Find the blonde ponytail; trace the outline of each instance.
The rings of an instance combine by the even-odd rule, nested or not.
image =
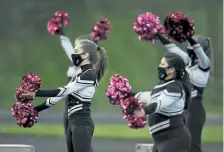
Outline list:
[[[98,49],[97,49],[99,52],[99,59],[97,63],[96,68],[98,79],[98,81],[101,81],[106,73],[106,72],[108,68],[108,57],[106,51],[103,47],[98,47]]]

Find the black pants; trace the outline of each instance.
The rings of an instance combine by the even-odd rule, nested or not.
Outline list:
[[[94,126],[92,122],[88,122],[91,124],[78,124],[74,122],[76,121],[69,120],[68,124],[67,133],[67,137],[66,135],[67,141],[67,148],[68,152],[93,152],[91,144],[92,137],[94,132]]]
[[[65,135],[67,135],[68,121],[68,98],[66,98],[65,101],[65,108],[64,112],[63,121],[64,127]]]
[[[65,106],[63,120],[64,127],[65,135],[67,135],[68,121],[68,98],[65,98]],[[72,78],[70,77],[68,77],[68,81],[69,83]]]
[[[191,139],[190,133],[186,127],[181,127],[181,128],[169,130],[167,131],[158,133],[154,135],[153,136],[154,142],[155,140],[152,152],[188,152],[190,147]]]
[[[192,138],[191,148],[190,148],[189,152],[202,152],[201,147],[201,139],[203,127],[205,123],[206,119],[206,112],[203,104],[201,100],[198,100],[193,98],[189,107],[188,111],[186,113],[186,120],[187,126],[191,134]]]

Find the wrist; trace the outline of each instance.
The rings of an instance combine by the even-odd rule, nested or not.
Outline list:
[[[193,46],[194,45],[199,43],[192,37],[190,37],[187,39],[189,43]]]
[[[37,106],[36,106],[35,105],[34,110],[37,111],[39,114],[40,110]]]
[[[162,34],[160,32],[156,30],[155,33],[156,36],[160,36]]]
[[[65,35],[64,31],[62,30],[64,29],[60,29],[56,31],[56,34],[62,36],[60,35]]]

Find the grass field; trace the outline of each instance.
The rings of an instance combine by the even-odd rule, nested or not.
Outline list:
[[[95,127],[94,138],[98,138],[117,139],[137,139],[141,140],[143,139],[150,140],[152,139],[149,133],[148,128],[147,126],[143,129],[134,130],[136,129],[130,129],[125,125],[96,125]],[[0,133],[3,134],[16,134],[40,136],[50,136],[59,137],[64,136],[64,131],[62,125],[46,125],[38,124],[32,128],[29,128],[25,129],[21,127],[21,128],[15,125],[1,124]],[[222,138],[223,132],[223,127],[221,126],[205,126],[203,131],[203,135],[202,137],[203,143],[222,143],[223,141],[223,136]]]

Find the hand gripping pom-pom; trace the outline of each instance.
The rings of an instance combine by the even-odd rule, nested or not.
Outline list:
[[[164,27],[160,24],[160,21],[158,16],[154,14],[147,12],[148,13],[141,14],[139,15],[133,24],[133,28],[135,32],[136,32],[139,37],[139,40],[143,40],[150,41],[153,43],[156,43],[157,38],[156,34],[155,36],[156,31],[160,31],[162,34],[166,34]]]
[[[19,126],[23,126],[24,128],[28,128],[32,127],[36,122],[37,124],[38,117],[38,113],[33,107],[32,102],[23,103],[21,102],[17,102],[14,104],[13,105],[11,109],[11,112],[12,116],[16,119],[17,123]]]
[[[107,39],[107,35],[106,35],[112,28],[111,24],[110,24],[108,19],[106,18],[104,19],[102,19],[96,23],[92,30],[91,34],[93,37],[95,42],[96,42],[100,41],[105,40]]]
[[[177,41],[181,43],[185,42],[188,38],[193,36],[194,34],[194,22],[191,20],[181,12],[174,12],[176,13],[169,14],[166,18],[164,22],[164,25],[168,33],[169,37],[170,37]]]
[[[48,32],[52,35],[54,35],[65,26],[68,25],[69,21],[69,18],[68,13],[62,11],[58,11],[54,13],[53,17],[49,20],[47,24],[47,28]]]
[[[41,83],[41,79],[35,74],[29,73],[25,75],[24,75],[22,79],[22,81],[20,85],[16,90],[15,97],[17,101],[25,102],[29,102],[33,100],[33,97],[31,96],[24,96],[23,93],[27,91],[32,92],[36,92],[40,89]]]
[[[131,89],[131,87],[128,80],[124,77],[121,76],[117,74],[116,74],[110,78],[110,82],[108,87],[106,91],[106,95],[109,99],[110,103],[114,105],[121,105],[121,100],[122,100],[130,93]]]
[[[127,119],[128,122],[128,126],[131,128],[135,129],[142,128],[146,125],[146,118],[144,117],[137,117],[134,115],[134,111],[140,109],[141,109],[142,105],[142,104],[138,99],[134,97],[132,97],[125,99],[122,103],[122,111],[124,115],[124,118]]]

